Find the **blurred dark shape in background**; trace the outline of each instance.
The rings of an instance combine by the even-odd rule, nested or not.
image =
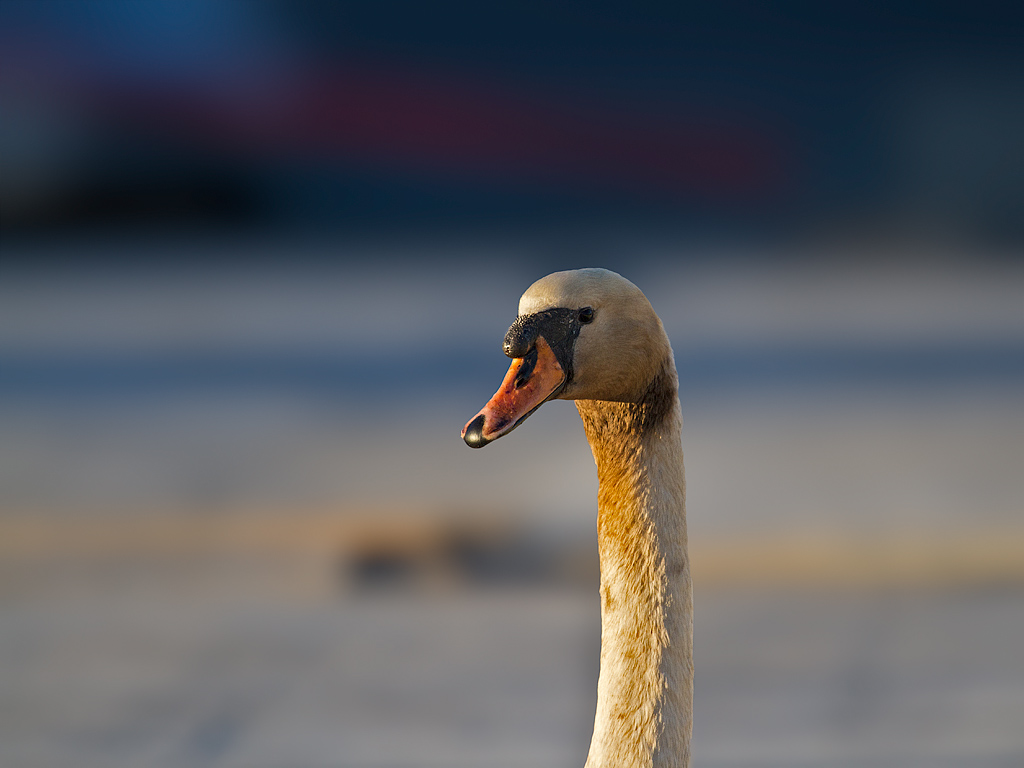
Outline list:
[[[884,235],[1018,245],[1024,241],[1024,10],[1012,3],[785,4],[778,7],[665,3],[639,10],[627,4],[502,7],[485,4],[170,1],[58,3],[6,0],[0,8],[0,191],[4,238],[152,226],[369,233],[523,230],[541,227],[636,226],[692,236],[761,237]]]

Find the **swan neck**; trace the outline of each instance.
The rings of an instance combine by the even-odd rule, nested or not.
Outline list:
[[[652,768],[688,768],[692,717],[692,591],[686,545],[685,482],[680,436],[682,423],[674,364],[670,356],[639,402],[576,401],[598,468],[599,488],[598,534],[601,574],[602,647],[595,728],[586,768]]]

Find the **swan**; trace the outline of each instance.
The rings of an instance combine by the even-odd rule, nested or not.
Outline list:
[[[478,449],[515,429],[548,399],[570,399],[576,403],[598,469],[598,525],[602,634],[597,708],[586,768],[687,768],[692,724],[692,587],[687,549],[685,487],[677,374],[671,347],[660,320],[643,293],[631,282],[611,271],[593,268],[553,273],[534,283],[521,298],[518,316],[505,337],[503,351],[513,361],[497,393],[462,430],[463,440]]]

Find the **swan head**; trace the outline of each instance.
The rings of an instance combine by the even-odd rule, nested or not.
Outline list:
[[[518,316],[505,337],[503,351],[513,360],[500,388],[480,412],[463,428],[462,435],[468,445],[478,448],[512,431],[547,400],[556,399],[638,402],[672,352],[661,322],[645,296],[634,284],[612,271],[593,268],[552,273],[534,283],[521,297]]]

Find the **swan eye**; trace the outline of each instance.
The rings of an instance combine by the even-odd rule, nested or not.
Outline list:
[[[579,310],[578,315],[578,319],[581,324],[590,324],[594,319],[594,310],[590,307],[584,307]]]

